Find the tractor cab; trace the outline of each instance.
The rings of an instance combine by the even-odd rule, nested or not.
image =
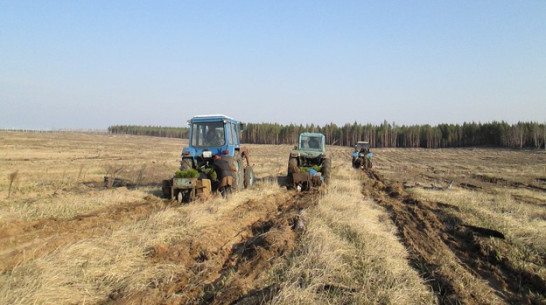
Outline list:
[[[299,144],[298,149],[300,150],[307,151],[311,151],[319,153],[324,153],[325,149],[325,140],[324,135],[320,134],[312,133],[302,133],[299,138]]]
[[[218,114],[216,115],[201,115],[195,116],[188,122],[190,129],[189,146],[183,149],[182,154],[182,167],[191,168],[197,168],[207,163],[211,163],[213,157],[216,155],[223,157],[234,157],[240,150],[240,139],[239,135],[243,128],[243,124],[225,115]]]
[[[326,145],[325,140],[325,136],[320,133],[311,133],[305,132],[300,134],[299,138],[298,145],[294,147],[294,151],[292,153],[293,157],[309,159],[317,159],[316,162],[318,163],[322,163],[322,159],[325,155]]]
[[[330,160],[326,154],[326,145],[325,136],[320,133],[313,133],[305,132],[300,134],[298,142],[293,151],[291,151],[288,164],[287,187],[292,188],[309,189],[314,186],[320,186],[323,180],[327,183],[330,177]]]
[[[370,152],[370,145],[368,141],[358,141],[354,148],[355,148],[354,152],[367,154],[368,153]]]

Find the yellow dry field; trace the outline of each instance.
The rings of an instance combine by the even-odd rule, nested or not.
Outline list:
[[[363,171],[351,168],[351,148],[328,146],[333,168],[329,186],[305,193],[288,190],[283,185],[291,145],[248,145],[256,181],[252,189],[232,194],[227,200],[220,196],[181,205],[161,197],[161,180],[171,177],[178,168],[184,140],[137,136],[63,132],[49,133],[0,132],[0,304],[514,304],[518,303],[541,304],[545,303],[546,217],[546,152],[482,149],[425,150],[421,149],[376,149],[373,170]],[[105,187],[104,176],[115,179],[121,185],[111,188]]]

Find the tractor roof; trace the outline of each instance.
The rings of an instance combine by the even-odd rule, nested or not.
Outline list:
[[[312,136],[319,137],[323,137],[325,136],[321,133],[314,133],[308,132],[307,132],[300,133],[300,136]]]
[[[223,114],[209,114],[205,115],[197,115],[193,117],[192,118],[192,119],[188,121],[188,123],[193,122],[212,122],[217,121],[228,120],[233,122],[237,122],[236,120],[230,117]]]
[[[229,119],[234,120],[234,119],[226,115],[222,114],[206,114],[204,115],[196,115],[192,118],[225,118]]]

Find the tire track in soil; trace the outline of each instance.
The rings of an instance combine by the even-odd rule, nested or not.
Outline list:
[[[466,183],[467,188],[480,189],[488,189],[490,185],[518,189],[522,188],[527,189],[534,191],[546,191],[546,187],[538,185],[539,179],[525,179],[528,181],[522,182],[518,181],[514,181],[503,177],[498,177],[490,175],[478,174],[472,174],[468,179],[474,183]]]
[[[4,224],[0,230],[0,271],[10,270],[16,265],[36,258],[51,252],[65,245],[84,239],[104,234],[129,223],[141,220],[146,218],[155,211],[166,207],[165,202],[156,202],[144,201],[133,203],[127,203],[79,215],[69,219],[60,219],[52,218],[25,222],[17,221]]]
[[[441,304],[490,304],[493,300],[469,293],[461,270],[465,270],[474,277],[485,280],[500,302],[512,304],[541,304],[541,300],[529,294],[531,292],[546,297],[546,283],[540,276],[517,268],[493,248],[483,242],[486,238],[499,237],[503,234],[493,230],[465,225],[463,221],[442,210],[442,204],[418,200],[404,190],[401,183],[386,181],[373,169],[362,174],[363,184],[362,193],[366,196],[372,197],[376,202],[388,210],[402,240],[409,252],[411,264],[417,269],[435,292]]]
[[[168,283],[159,283],[141,292],[131,295],[124,295],[120,292],[114,292],[104,304],[237,304],[241,305],[250,304],[261,304],[272,299],[280,290],[279,284],[265,287],[255,287],[253,283],[262,276],[266,276],[266,271],[272,266],[274,259],[292,253],[297,246],[299,236],[302,232],[294,228],[301,211],[315,205],[318,199],[318,191],[303,193],[292,192],[288,200],[278,204],[276,211],[263,216],[259,220],[244,228],[235,236],[233,236],[217,249],[211,249],[189,248],[193,245],[173,245],[158,253],[152,253],[150,258],[154,260],[166,259],[177,263],[181,269],[186,271],[180,273]]]
[[[220,277],[204,288],[205,296],[200,304],[224,304],[228,303],[240,305],[251,304],[261,304],[272,299],[280,291],[280,287],[277,283],[266,287],[257,288],[247,292],[243,287],[248,287],[261,275],[272,266],[273,259],[286,255],[290,255],[297,246],[297,241],[302,231],[295,229],[300,212],[318,203],[318,190],[304,193],[295,193],[291,202],[287,202],[278,208],[279,214],[272,218],[252,224],[252,237],[233,245],[232,252],[224,263]],[[225,278],[234,272],[235,276],[230,280],[230,284],[218,288],[218,283],[222,283]]]

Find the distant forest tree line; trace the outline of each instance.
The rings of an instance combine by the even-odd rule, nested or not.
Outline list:
[[[543,148],[546,141],[546,124],[541,124],[534,122],[519,122],[515,125],[504,122],[451,124],[427,125],[399,125],[385,121],[380,125],[352,123],[341,126],[332,123],[322,126],[311,124],[301,125],[284,125],[273,123],[247,123],[242,134],[242,142],[254,144],[296,144],[300,132],[319,132],[325,134],[327,145],[353,146],[358,141],[369,141],[372,147],[410,147],[433,148],[464,147],[484,146],[491,147],[522,148]],[[141,126],[111,126],[107,130],[112,133],[121,133],[169,137],[188,138],[189,128]]]
[[[108,127],[108,132],[114,134],[123,134],[140,135],[161,137],[180,138],[189,138],[189,128],[185,127],[172,127],[150,126],[126,125],[115,125]]]

